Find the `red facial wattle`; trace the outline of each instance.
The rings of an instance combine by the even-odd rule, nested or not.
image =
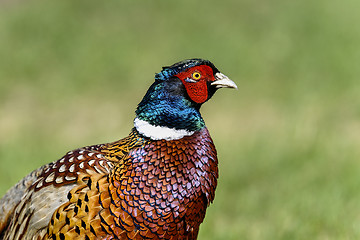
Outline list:
[[[180,73],[176,75],[183,83],[188,94],[192,101],[196,102],[197,103],[204,103],[208,98],[208,93],[207,82],[210,81],[214,81],[215,79],[213,75],[213,71],[212,68],[206,65],[201,65],[199,66],[193,67],[184,72]],[[194,79],[193,75],[194,73],[198,73],[200,74],[200,78],[198,79]]]

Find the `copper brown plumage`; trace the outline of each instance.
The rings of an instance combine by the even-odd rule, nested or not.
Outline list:
[[[155,86],[154,89],[161,92],[157,94],[148,93],[138,108],[134,127],[128,137],[112,143],[90,146],[68,152],[63,158],[40,168],[27,176],[5,195],[0,201],[0,238],[5,239],[179,239],[196,239],[208,205],[213,201],[218,177],[217,156],[214,144],[200,115],[192,116],[198,112],[175,112],[184,107],[173,106],[184,103],[198,111],[200,98],[204,102],[214,93],[219,85],[227,84],[231,87],[237,87],[230,79],[215,78],[206,80],[215,87],[207,89],[206,98],[202,96],[192,97],[194,93],[182,86],[179,91],[179,82],[171,84],[177,88],[169,91],[169,86],[161,87]],[[167,81],[183,71],[197,71],[196,79],[207,71],[207,75],[217,76],[218,70],[208,61],[194,59],[166,68],[161,72],[166,78],[160,80]],[[143,115],[142,104],[160,99],[162,104],[156,104],[156,111],[160,111],[163,124],[158,124],[159,119],[152,121],[151,112],[155,109],[145,106],[146,111]],[[173,99],[164,103],[163,98],[172,98],[160,91],[166,91],[183,94],[185,98],[178,102]],[[178,128],[168,125],[170,120],[185,125]],[[190,80],[185,80],[179,75],[177,80],[191,82]],[[171,106],[171,114],[167,105]],[[202,83],[201,86],[211,85]],[[171,116],[171,120],[165,116]]]
[[[112,209],[117,209],[115,217],[103,227],[110,227],[109,231],[118,231],[130,238],[141,239],[147,237],[168,239],[179,235],[185,237],[194,238],[197,234],[199,225],[204,217],[207,204],[213,200],[217,176],[217,161],[215,148],[206,129],[193,136],[189,136],[179,140],[168,141],[164,140],[153,141],[131,151],[122,161],[115,165],[109,185],[109,190],[100,195],[101,202],[107,202],[101,205],[105,209],[104,214],[109,215]],[[132,219],[128,222],[120,221],[123,219]],[[102,201],[110,197],[111,201]],[[120,201],[112,201],[116,198]]]

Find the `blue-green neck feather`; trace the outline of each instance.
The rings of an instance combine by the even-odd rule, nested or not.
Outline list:
[[[186,93],[182,83],[179,79],[174,78],[163,81],[158,78],[152,86],[151,86],[141,102],[140,102],[136,111],[136,116],[140,119],[146,121],[154,126],[162,126],[177,129],[184,129],[190,131],[195,131],[200,130],[205,127],[205,123],[200,114],[199,109],[200,106],[195,104],[186,97]]]

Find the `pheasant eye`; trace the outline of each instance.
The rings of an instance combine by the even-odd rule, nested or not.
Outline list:
[[[192,78],[195,80],[199,80],[201,78],[201,74],[199,72],[195,72],[192,74]]]

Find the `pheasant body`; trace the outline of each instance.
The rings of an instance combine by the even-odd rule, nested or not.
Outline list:
[[[202,75],[215,75],[218,71],[210,62],[198,59],[183,61],[165,69],[157,75],[155,83],[151,86],[137,110],[133,128],[128,137],[112,143],[90,146],[68,152],[63,158],[40,168],[27,176],[4,196],[0,201],[0,239],[196,239],[208,205],[213,201],[218,177],[217,156],[215,147],[199,111],[201,103],[196,101],[203,98],[191,96],[203,92],[196,90],[196,93],[189,91],[186,83],[196,83],[180,75],[191,69]],[[213,78],[210,84],[218,81],[231,87],[237,86],[230,80]],[[216,90],[206,82],[206,86],[210,86],[206,93],[206,101]],[[209,73],[202,69],[214,71]],[[197,89],[195,85],[190,89]]]

